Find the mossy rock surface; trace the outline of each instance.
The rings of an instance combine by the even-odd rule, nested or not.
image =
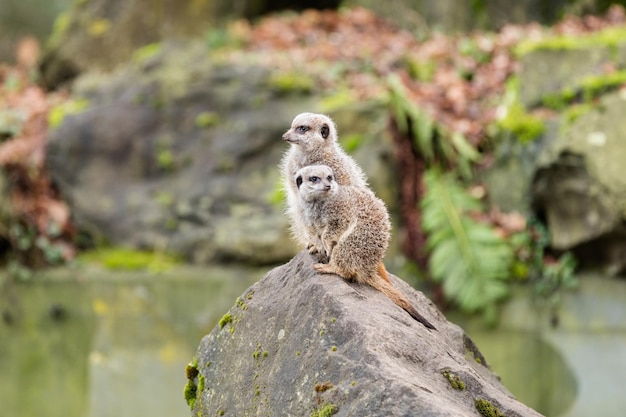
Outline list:
[[[466,356],[468,349],[483,357],[461,328],[447,321],[428,299],[397,277],[391,276],[392,282],[438,330],[432,331],[416,321],[382,294],[370,288],[347,283],[338,277],[318,275],[313,269],[313,258],[304,250],[288,263],[272,270],[260,281],[245,291],[229,312],[233,319],[223,326],[217,325],[210,334],[204,337],[196,353],[200,375],[204,378],[204,389],[198,391],[191,415],[206,417],[219,415],[220,410],[226,410],[226,415],[363,416],[377,417],[412,416],[476,416],[475,399],[481,398],[496,404],[506,415],[531,417],[539,414],[515,400],[486,365]],[[442,374],[446,370],[463,381],[464,390],[454,389]]]

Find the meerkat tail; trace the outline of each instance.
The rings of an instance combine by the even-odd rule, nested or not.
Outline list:
[[[403,295],[394,287],[389,283],[378,279],[369,285],[381,292],[391,299],[394,303],[403,309],[413,318],[429,329],[437,330],[430,322],[417,312],[417,311]]]
[[[389,283],[391,284],[387,271],[382,261],[378,264],[377,271],[379,275],[379,276]]]

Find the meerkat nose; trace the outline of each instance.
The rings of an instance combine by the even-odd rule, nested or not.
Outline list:
[[[324,188],[327,192],[328,191],[331,189],[331,185],[329,184],[328,184],[324,186]]]
[[[286,133],[282,135],[282,139],[285,141],[288,141],[289,140],[288,136],[288,132],[286,132]]]

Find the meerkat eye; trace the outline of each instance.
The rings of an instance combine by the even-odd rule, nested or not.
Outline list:
[[[319,177],[315,176],[311,176],[309,179],[309,181],[314,183],[319,181],[320,179]]]
[[[332,181],[333,179],[332,175],[329,175],[327,178],[328,181]]]
[[[309,130],[308,126],[301,125],[303,126],[298,126],[296,129],[296,131],[300,133],[304,133]]]

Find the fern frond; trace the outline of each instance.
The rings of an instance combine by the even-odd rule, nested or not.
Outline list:
[[[434,280],[442,283],[444,292],[447,297],[455,301],[463,311],[473,312],[492,307],[495,303],[508,295],[509,291],[507,281],[513,257],[513,249],[487,225],[479,222],[466,215],[468,212],[480,210],[482,205],[464,190],[450,174],[441,174],[438,170],[432,169],[425,173],[426,192],[421,202],[422,216],[422,226],[428,235],[428,247],[430,251],[429,270]]]

